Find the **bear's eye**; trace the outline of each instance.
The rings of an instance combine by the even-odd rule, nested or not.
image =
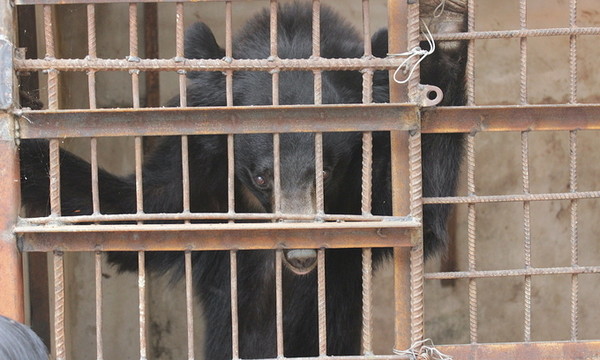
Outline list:
[[[324,169],[323,172],[322,177],[323,175],[323,180],[327,180],[330,176],[331,173],[330,170],[328,170]]]
[[[259,175],[257,176],[255,176],[254,180],[257,186],[262,187],[264,187],[265,186],[267,182],[265,178],[263,176]]]

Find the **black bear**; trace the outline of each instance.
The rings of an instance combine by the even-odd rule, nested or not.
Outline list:
[[[238,258],[239,353],[240,358],[267,358],[276,356],[274,252],[266,251],[239,251]],[[326,250],[327,336],[327,355],[357,355],[361,348],[361,251],[357,249]],[[286,253],[283,296],[285,356],[318,356],[317,292],[313,250]],[[193,252],[193,279],[197,295],[203,305],[206,323],[205,359],[231,359],[230,267],[229,252],[221,251]],[[325,186],[325,212],[339,214],[360,214],[361,158],[361,133],[350,132],[323,134],[323,174]],[[235,212],[272,212],[273,152],[272,134],[235,135]],[[198,135],[189,138],[191,210],[195,212],[227,212],[227,138],[223,135]],[[281,134],[281,177],[282,211],[288,213],[313,213],[315,208],[315,167],[314,134]],[[144,212],[182,212],[181,141],[179,137],[167,137],[152,153],[147,154],[143,169]],[[423,190],[425,196],[448,196],[454,193],[462,148],[462,136],[455,134],[423,135]],[[309,58],[312,53],[312,17],[310,5],[295,3],[280,6],[278,17],[278,55],[282,58]],[[434,53],[422,62],[422,82],[438,86],[444,91],[443,105],[460,105],[464,103],[464,52],[461,45],[458,49]],[[30,209],[46,209],[48,205],[48,147],[46,142],[23,141],[21,147],[23,203]],[[90,164],[65,151],[61,151],[62,213],[67,215],[92,213]],[[328,8],[323,6],[321,14],[321,56],[327,58],[359,58],[363,56],[363,42],[356,30]],[[373,214],[391,215],[389,133],[374,133]],[[100,169],[99,184],[102,213],[135,213],[135,176],[116,177]],[[269,14],[264,10],[248,22],[234,41],[233,58],[269,58]],[[271,105],[271,75],[265,72],[238,71],[233,74],[233,105]],[[187,103],[191,106],[226,106],[225,76],[219,72],[190,72]],[[322,74],[323,103],[361,103],[362,77],[358,71],[327,71]],[[292,71],[280,73],[280,104],[313,104],[313,76],[311,72]],[[198,22],[187,31],[185,42],[186,58],[219,59],[225,56],[207,25]],[[445,205],[427,205],[424,210],[425,251],[427,256],[444,247],[446,241],[445,224],[450,208]],[[146,252],[146,265],[149,271],[183,273],[183,255],[178,252]],[[136,271],[138,258],[130,252],[109,253],[108,260],[123,271]],[[374,102],[388,102],[388,71],[377,71],[374,76]],[[380,30],[372,38],[373,54],[378,57],[387,57],[387,30]],[[378,262],[386,255],[386,250],[374,252],[374,262]]]

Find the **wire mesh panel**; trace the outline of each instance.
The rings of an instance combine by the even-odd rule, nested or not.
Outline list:
[[[223,1],[197,3],[96,1],[92,3],[17,0],[18,10],[34,5],[44,57],[14,59],[16,71],[40,76],[41,103],[25,88],[21,102],[34,108],[13,111],[21,153],[22,202],[28,210],[15,227],[21,251],[51,253],[52,353],[58,359],[74,358],[93,351],[98,359],[114,357],[112,321],[119,321],[109,279],[116,271],[129,273],[135,294],[123,316],[136,344],[133,356],[141,358],[252,358],[311,357],[410,358],[423,353],[441,357],[423,339],[430,336],[439,345],[442,351],[460,358],[508,357],[573,358],[598,354],[598,329],[587,321],[581,337],[581,320],[595,292],[581,289],[600,271],[595,243],[580,243],[582,212],[592,213],[600,184],[582,186],[578,176],[591,160],[581,161],[581,131],[598,129],[597,91],[577,88],[587,82],[578,65],[595,63],[577,54],[582,40],[600,35],[596,22],[580,22],[592,5],[568,2],[568,25],[545,23],[541,28],[529,27],[544,6],[532,0],[499,5],[490,1],[355,1],[359,32],[333,13],[344,10],[340,4],[317,1],[298,3]],[[566,93],[550,93],[538,81],[555,73],[535,73],[540,62],[536,38],[565,40]],[[561,245],[562,234],[537,233],[536,221],[546,223],[567,216],[568,244],[568,261],[540,261],[548,246],[539,238],[551,235]],[[77,284],[93,284],[92,332],[78,333]],[[178,331],[160,325],[153,304],[160,296],[168,306],[181,308]],[[567,306],[569,336],[543,332],[553,312]],[[540,148],[547,149],[547,162],[567,167],[566,176],[536,174]],[[179,288],[156,296],[155,275],[182,280]],[[74,17],[81,20],[83,43],[70,37],[64,25]],[[387,272],[382,282],[392,300],[378,309],[375,305],[386,291],[377,287],[378,275]],[[544,303],[549,285],[569,296],[556,296],[555,308]],[[129,159],[129,171],[107,171],[121,158]],[[90,266],[87,281],[75,265],[87,256]],[[103,160],[115,148],[108,140],[128,143],[107,161]],[[501,76],[502,61],[509,62],[518,72]],[[538,203],[559,206],[551,215],[535,207]],[[500,242],[513,235],[508,228],[520,226],[518,241]],[[446,252],[444,272],[432,255]],[[447,245],[446,222],[451,221],[456,229]],[[161,342],[171,333],[181,340],[167,346]],[[167,40],[155,40],[156,30],[168,32]],[[494,87],[510,89],[516,94],[494,93]],[[515,316],[524,331],[515,338]],[[166,312],[167,324],[176,323],[174,312]],[[463,176],[454,194],[462,157]],[[175,306],[171,297],[177,290],[182,299]],[[104,20],[116,13],[118,26]],[[449,216],[451,205],[457,205],[454,220]],[[243,27],[241,19],[257,11]],[[566,139],[556,140],[555,132],[565,133]],[[429,257],[429,272],[424,271],[424,259]],[[506,257],[496,255],[511,247]],[[515,167],[519,173],[502,174]],[[376,30],[387,23],[388,31]]]

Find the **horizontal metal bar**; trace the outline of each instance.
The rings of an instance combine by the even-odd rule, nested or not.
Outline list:
[[[451,345],[436,346],[437,349],[456,360],[466,359],[473,360],[485,360],[528,359],[597,359],[600,352],[600,341],[579,341],[577,342],[546,342],[524,343],[481,344]]]
[[[503,270],[490,270],[474,271],[452,272],[445,272],[429,273],[425,274],[425,278],[429,280],[442,279],[463,279],[482,278],[505,277],[524,276],[547,275],[576,274],[585,274],[600,273],[600,266],[576,266],[574,267],[539,268]]]
[[[231,107],[187,108],[166,108],[82,110],[45,111],[28,111],[19,114],[20,139],[34,138],[91,137],[214,134],[320,132],[413,130],[418,128],[418,107],[408,104],[390,104],[366,105],[354,104],[352,105],[336,105],[316,106],[312,105]]]
[[[572,200],[581,199],[593,199],[600,198],[600,191],[592,191],[588,192],[553,193],[537,194],[500,195],[488,195],[480,196],[474,195],[459,197],[435,197],[423,198],[423,204],[461,204],[486,203],[509,202],[540,201]]]
[[[456,33],[446,33],[432,34],[435,41],[459,40],[482,39],[500,39],[513,38],[534,37],[557,36],[584,35],[600,35],[600,27],[578,27],[574,28],[555,28],[535,29],[513,30],[487,31],[462,32]],[[424,36],[421,40],[427,40]]]
[[[15,232],[20,235],[20,248],[25,252],[38,251],[152,251],[183,250],[229,250],[309,248],[347,248],[412,246],[412,231],[420,228],[420,221],[390,221],[388,222],[334,223],[262,223],[240,224],[153,224],[131,225],[69,225],[16,227]]]
[[[191,2],[195,3],[202,2],[222,2],[225,0],[14,0],[15,5],[52,5],[75,4],[92,4],[115,3],[162,3],[179,2],[186,3]],[[229,0],[235,2],[250,2],[256,0]]]
[[[551,105],[509,106],[454,107],[447,107],[427,108],[422,110],[422,133],[470,133],[496,131],[529,131],[552,130],[600,130],[600,104],[590,105]]]
[[[40,71],[47,70],[70,71],[129,71],[133,70],[148,71],[177,71],[181,70],[190,71],[301,71],[326,70],[361,70],[365,69],[388,70],[401,66],[405,58],[401,57],[378,58],[372,57],[366,58],[349,58],[337,59],[325,58],[303,59],[184,59],[138,59],[134,61],[126,59],[102,59],[96,58],[74,59],[55,59],[51,58],[39,59],[15,59],[14,68],[18,71]]]
[[[300,220],[305,221],[387,221],[404,220],[403,218],[387,216],[359,215],[338,215],[324,214],[320,215],[302,214],[283,214],[261,213],[196,213],[185,212],[181,213],[154,213],[132,214],[111,214],[72,216],[53,216],[43,217],[21,218],[19,222],[19,226],[39,225],[50,224],[54,225],[59,224],[92,223],[110,222],[155,221],[218,220],[243,220],[264,221],[289,220],[296,221]]]

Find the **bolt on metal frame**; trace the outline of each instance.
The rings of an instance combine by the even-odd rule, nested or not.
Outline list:
[[[578,266],[577,209],[578,199],[600,198],[600,191],[577,192],[577,129],[600,129],[600,106],[577,104],[577,36],[600,35],[600,27],[577,28],[576,0],[570,0],[570,27],[529,31],[526,22],[527,0],[520,0],[520,30],[475,32],[475,0],[468,0],[468,32],[433,35],[436,40],[468,40],[467,79],[467,107],[418,110],[418,96],[419,76],[414,76],[407,86],[391,84],[389,105],[372,105],[372,71],[397,68],[403,59],[371,59],[370,43],[365,40],[364,59],[325,59],[319,57],[319,0],[313,0],[313,60],[278,59],[276,42],[272,41],[270,60],[232,59],[232,0],[225,0],[226,60],[183,60],[183,1],[176,1],[176,57],[172,59],[139,59],[137,37],[137,2],[129,3],[130,49],[127,60],[96,58],[94,4],[121,0],[88,2],[88,55],[86,59],[56,59],[53,34],[52,6],[80,0],[15,0],[16,5],[42,4],[46,50],[45,59],[14,59],[17,71],[46,71],[48,75],[48,111],[17,111],[18,138],[50,138],[51,216],[44,218],[20,219],[14,232],[24,235],[22,251],[53,251],[55,292],[54,347],[57,359],[66,359],[64,317],[64,251],[95,251],[97,358],[102,360],[102,251],[138,250],[140,358],[146,358],[146,334],[144,250],[184,250],[185,256],[188,357],[194,359],[192,307],[191,251],[213,249],[230,250],[233,358],[238,358],[238,345],[236,255],[238,250],[265,248],[276,250],[277,354],[283,356],[282,284],[281,271],[282,252],[277,239],[285,239],[288,248],[314,247],[318,250],[319,356],[326,356],[324,247],[362,247],[363,251],[363,358],[382,358],[372,354],[371,316],[372,280],[371,246],[394,246],[396,349],[405,349],[423,338],[423,279],[469,279],[470,345],[440,347],[459,358],[470,355],[500,357],[508,351],[523,356],[535,350],[538,354],[594,354],[600,349],[599,342],[578,342],[578,274],[600,273],[600,266]],[[279,176],[275,175],[275,214],[237,214],[234,210],[233,133],[273,133],[275,170],[279,174],[279,133],[309,130],[315,134],[317,201],[319,219],[344,221],[340,224],[283,224],[273,221],[290,217],[280,213]],[[322,131],[363,131],[362,216],[337,216],[323,214]],[[476,204],[490,202],[523,202],[525,267],[518,270],[478,271],[476,261]],[[477,317],[477,278],[519,276],[525,279],[524,344],[490,345],[478,344]],[[187,135],[196,134],[201,127],[192,121],[201,123],[204,133],[228,134],[228,213],[190,213]],[[422,204],[468,204],[468,271],[424,274],[421,231],[417,220],[422,217]],[[184,206],[181,214],[146,214],[143,210],[142,171],[142,135],[181,135]],[[520,104],[506,107],[479,107],[475,105],[474,48],[475,39],[519,37],[521,48]],[[185,75],[187,71],[225,71],[227,108],[140,110],[139,71],[170,70],[179,73],[180,107],[186,107]],[[522,131],[522,172],[523,194],[491,196],[475,195],[475,142],[477,131]],[[467,132],[467,197],[421,198],[421,132]],[[532,106],[527,104],[527,37],[568,35],[570,40],[570,99],[568,105]],[[136,214],[105,215],[100,213],[98,189],[97,136],[135,135]],[[543,344],[531,343],[531,276],[571,273],[571,343]],[[571,201],[571,267],[538,269],[531,266],[530,201],[566,199]],[[6,241],[1,242],[2,265],[15,280],[4,282],[15,302],[0,302],[0,310],[22,320],[20,265],[12,231],[18,205],[18,168],[12,133],[13,111],[2,112],[0,145],[9,163],[0,190],[3,211],[0,228]],[[528,131],[557,129],[570,131],[570,192],[532,195],[529,190]],[[59,138],[66,136],[91,136],[93,215],[77,217],[61,215],[60,202]],[[393,217],[378,217],[370,214],[372,138],[371,131],[391,131],[393,161]],[[363,106],[321,106],[321,70],[362,70],[363,74]],[[273,84],[273,107],[233,108],[233,72],[241,70],[271,71]],[[95,72],[127,69],[131,73],[133,110],[96,110]],[[390,53],[402,52],[419,44],[419,2],[389,1]],[[315,106],[279,106],[279,72],[283,70],[302,70],[314,72]],[[58,71],[88,71],[89,110],[59,111]],[[369,39],[369,1],[363,0],[363,38]],[[271,39],[277,38],[276,0],[271,0]],[[144,225],[144,220],[185,220],[182,225]],[[223,224],[190,224],[196,219],[218,219],[230,221]],[[261,224],[234,224],[241,219],[272,220]],[[249,123],[242,129],[231,120],[243,115]],[[12,22],[12,9],[0,8],[7,24]],[[323,114],[333,121],[314,122],[312,112]],[[100,225],[104,222],[123,222],[134,220],[139,225]],[[121,120],[108,126],[97,125],[100,118]],[[385,230],[394,240],[377,237],[385,219]],[[149,130],[138,125],[142,120],[160,125]],[[169,115],[173,133],[159,118]],[[253,242],[239,242],[241,231]],[[328,234],[327,242],[310,233]],[[314,215],[289,219],[314,220]],[[368,124],[360,124],[360,118],[374,119]],[[95,224],[78,226],[73,233],[73,225],[82,222]],[[356,115],[356,111],[365,111],[369,116]],[[264,126],[263,118],[273,119]],[[2,27],[2,35],[11,35]],[[418,122],[422,114],[422,129]]]

